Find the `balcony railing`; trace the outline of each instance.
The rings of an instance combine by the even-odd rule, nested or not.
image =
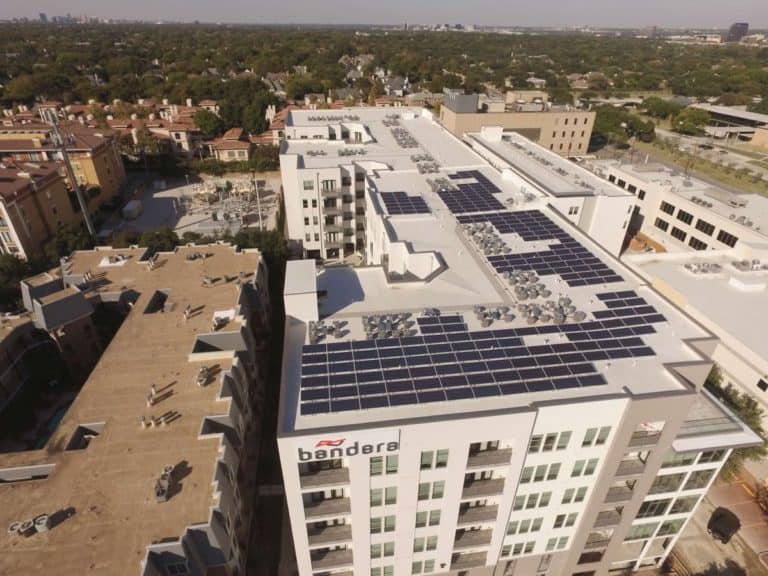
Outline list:
[[[333,517],[346,515],[350,514],[350,499],[345,497],[343,498],[333,498],[310,503],[305,505],[305,515],[307,519],[314,519],[324,517]]]
[[[340,215],[342,212],[341,208],[337,206],[323,206],[323,213],[330,216],[331,215]]]
[[[327,545],[336,544],[351,541],[352,535],[351,526],[347,524],[343,525],[336,525],[328,526],[318,529],[311,529],[308,533],[309,546]]]
[[[492,533],[492,529],[484,529],[482,530],[473,530],[462,532],[458,532],[454,544],[454,548],[455,550],[467,548],[472,548],[488,546],[490,544]]]
[[[479,552],[475,553],[462,553],[452,555],[450,570],[462,570],[485,565],[487,553],[485,552]]]
[[[511,459],[512,451],[511,447],[506,449],[488,450],[472,453],[468,456],[467,468],[476,468],[500,466],[508,465]]]
[[[324,197],[338,197],[341,193],[340,189],[333,188],[331,189],[322,189],[320,194]]]
[[[316,571],[328,569],[350,567],[353,565],[353,554],[351,549],[343,549],[341,550],[329,550],[322,552],[312,554],[312,569]]]
[[[505,481],[504,478],[496,478],[492,479],[487,479],[475,480],[465,483],[462,494],[462,499],[474,498],[488,496],[498,495],[503,493]]]
[[[633,494],[633,490],[627,487],[613,487],[608,490],[605,498],[605,502],[613,504],[620,502],[625,502],[631,500]]]
[[[480,523],[485,522],[492,522],[496,520],[498,512],[498,505],[487,505],[485,506],[480,506],[470,507],[460,512],[458,516],[457,525],[463,525]]]
[[[349,470],[346,468],[334,468],[332,469],[327,469],[311,472],[301,475],[300,482],[302,489],[313,488],[328,487],[349,484]]]
[[[615,510],[605,511],[599,513],[595,521],[594,526],[596,528],[602,528],[614,526],[618,525],[621,519],[621,514]]]
[[[589,550],[593,549],[597,549],[606,547],[610,543],[610,539],[603,534],[592,533],[588,537],[586,543],[585,541],[584,549]]]
[[[661,436],[661,432],[649,432],[643,431],[641,432],[635,432],[629,440],[628,447],[632,448],[656,446]]]
[[[636,459],[629,460],[622,460],[619,464],[615,476],[629,476],[642,474],[645,468],[645,464],[642,460]]]

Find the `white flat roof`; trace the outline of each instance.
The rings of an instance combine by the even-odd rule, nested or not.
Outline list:
[[[642,181],[663,186],[679,197],[692,202],[694,198],[713,204],[707,207],[697,202],[697,209],[705,209],[731,221],[756,234],[768,236],[768,198],[760,194],[739,194],[728,191],[658,163],[630,164],[614,160],[591,160],[588,165],[598,169],[608,167],[621,171]],[[746,203],[745,207],[733,206],[727,202],[732,199]],[[752,221],[752,227],[741,222]]]
[[[295,260],[286,262],[284,294],[302,294],[317,292],[317,280],[314,260]]]
[[[389,281],[382,267],[328,267],[318,272],[320,318],[339,329],[310,345],[307,325],[289,317],[286,329],[281,400],[284,431],[370,423],[389,420],[529,407],[532,402],[614,395],[683,392],[687,389],[670,370],[670,364],[701,361],[701,357],[682,340],[707,337],[707,333],[651,290],[644,281],[603,250],[540,199],[525,200],[518,189],[465,144],[418,111],[399,108],[379,109],[355,108],[355,113],[377,141],[366,155],[352,158],[361,161],[378,160],[392,168],[370,177],[372,201],[382,207],[377,217],[385,219],[391,240],[405,242],[412,253],[436,251],[444,266],[425,281]],[[367,338],[364,323],[370,315],[407,314],[408,337],[395,348],[403,346],[405,363],[413,345],[427,347],[418,354],[434,354],[432,334],[419,321],[425,309],[435,307],[443,317],[461,314],[471,341],[502,339],[526,358],[513,358],[502,368],[507,359],[491,352],[501,363],[486,364],[483,371],[501,379],[528,365],[539,375],[526,372],[525,377],[546,379],[544,368],[547,362],[590,364],[603,385],[585,385],[571,372],[563,373],[575,386],[565,389],[527,380],[522,392],[461,399],[446,394],[442,401],[421,401],[421,391],[411,394],[420,401],[382,407],[363,406],[362,395],[373,393],[358,377],[371,368],[356,364],[353,372],[349,355],[359,361],[357,349],[368,349],[392,345],[394,336],[379,340]],[[471,220],[502,219],[494,229],[511,259],[520,256],[528,261],[511,266],[517,270],[539,269],[537,284],[550,295],[534,300],[539,306],[565,296],[587,316],[581,321],[568,320],[562,329],[550,319],[529,324],[521,305],[534,302],[518,298],[512,286],[472,239],[463,215],[454,214],[426,180],[443,178],[455,184],[474,180],[464,175],[475,171],[494,187],[501,206],[485,214],[470,213]],[[424,198],[429,214],[388,215],[378,194],[398,191]],[[344,380],[355,379],[356,408],[337,411],[324,386],[335,378],[328,370],[345,372]],[[400,114],[399,122],[420,144],[404,153],[383,122],[390,114]],[[646,317],[652,328],[635,330],[625,315],[614,315],[606,299],[619,300]],[[515,317],[507,321],[499,319],[484,327],[472,308],[478,304],[489,308],[508,307]],[[330,150],[339,142],[290,140],[283,153],[300,153],[307,147]],[[439,166],[439,173],[419,174],[411,155],[429,154]],[[600,351],[618,341],[636,347],[634,355],[616,358]],[[452,359],[434,357],[435,367],[445,361],[466,370],[478,365],[454,351]],[[592,334],[600,342],[587,357],[573,332]],[[545,265],[564,248],[587,251],[568,253],[551,266],[567,266],[558,272]],[[302,402],[318,406],[328,401],[326,413],[302,413]],[[311,158],[332,167],[343,161],[329,154]],[[590,284],[578,283],[598,268],[605,277]],[[537,235],[540,227],[554,226],[561,236]],[[530,229],[516,228],[518,220],[527,222],[530,217],[535,222]],[[466,344],[477,356],[488,344]],[[292,120],[300,125],[304,110]],[[333,386],[333,394],[350,392]],[[555,357],[570,352],[581,356]],[[388,388],[382,394],[398,396]],[[591,264],[579,264],[585,256]]]
[[[717,105],[702,103],[692,104],[691,107],[707,111],[711,113],[730,116],[762,124],[768,124],[768,115],[748,111],[741,108]]]
[[[737,249],[726,252],[696,252],[690,253],[627,255],[624,259],[654,282],[660,282],[673,290],[684,309],[741,354],[749,355],[749,360],[756,366],[768,366],[768,339],[765,335],[768,324],[768,270],[743,271],[733,266],[733,262],[742,260],[741,252]],[[720,272],[694,273],[687,265],[699,265],[703,263],[720,265]],[[768,249],[754,251],[749,260],[755,259],[768,265]]]
[[[511,165],[516,170],[551,195],[557,197],[606,195],[604,196],[627,196],[628,192],[599,177],[575,163],[560,156],[535,143],[521,135],[513,132],[505,132],[501,141],[488,140],[478,133],[467,134],[467,137],[479,143],[493,152]]]

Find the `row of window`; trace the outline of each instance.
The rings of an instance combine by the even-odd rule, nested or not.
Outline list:
[[[630,193],[635,194],[637,191],[637,197],[641,200],[645,199],[646,192],[640,188],[639,192],[635,185],[630,184],[626,188]],[[617,180],[616,176],[611,174],[608,177],[609,182],[616,183],[618,187],[625,188],[626,183],[624,180],[620,179]]]
[[[739,238],[721,229],[717,236],[718,241],[730,247],[734,247],[738,241]],[[709,236],[713,235],[715,229],[714,225],[699,218],[695,224],[695,228],[700,231]],[[688,225],[691,225],[693,221],[693,215],[682,209],[678,209],[676,218]],[[675,211],[675,206],[663,200],[660,205],[660,210],[672,216]],[[707,244],[699,240],[692,237],[689,243],[695,250],[703,250],[707,248]],[[671,234],[679,240],[684,242],[687,235],[685,232],[677,228],[673,227]],[[655,225],[666,232],[668,224],[663,220],[657,217]]]
[[[528,449],[528,453],[549,452],[555,450],[563,450],[567,448],[572,434],[569,430],[561,433],[552,433],[544,435],[533,435],[531,438]]]
[[[677,514],[690,512],[694,509],[699,500],[699,495],[687,496],[680,497],[674,500],[671,498],[647,501],[642,504],[637,514],[637,518],[645,518],[670,514]]]
[[[706,487],[715,472],[715,469],[706,469],[704,470],[692,471],[683,485],[683,481],[686,476],[685,472],[657,476],[648,493],[651,494],[656,494],[680,490],[681,485],[683,490],[694,490]]]
[[[518,511],[524,509],[529,509],[540,508],[548,506],[551,500],[552,492],[543,492],[541,493],[533,493],[526,495],[516,495],[513,505],[513,510]]]
[[[418,488],[418,500],[437,499],[442,498],[444,493],[445,481],[436,481],[434,482],[429,482],[419,483]]]
[[[424,574],[433,573],[435,566],[435,559],[428,559],[430,560],[416,561],[412,562],[412,574]]]
[[[372,517],[370,520],[370,534],[378,534],[384,532],[391,532],[395,530],[396,518],[393,514],[389,516],[379,517]]]
[[[388,487],[386,488],[374,488],[370,490],[370,506],[373,507],[384,505],[394,505],[397,501],[397,487]]]
[[[557,138],[557,133],[558,132],[554,131],[552,133],[552,137],[553,139]],[[576,131],[571,131],[571,136],[569,137],[574,138],[575,136]],[[585,131],[581,131],[581,138],[585,137]],[[566,136],[566,131],[562,131],[562,137],[565,138]]]
[[[535,482],[556,480],[560,470],[561,464],[559,463],[553,463],[548,466],[545,464],[534,467],[534,466],[525,467],[522,472],[520,483],[523,484]]]
[[[370,476],[377,476],[385,473],[389,475],[397,473],[398,469],[398,455],[391,455],[384,457],[382,456],[370,458]]]
[[[632,526],[627,535],[625,541],[637,540],[650,538],[655,534],[657,537],[675,534],[679,532],[685,522],[685,519],[676,519],[663,522],[660,527],[658,522],[648,523]]]
[[[543,522],[543,518],[541,517],[531,519],[526,519],[518,521],[510,521],[507,528],[507,535],[524,534],[529,532],[533,533],[537,532],[541,529]]]
[[[717,462],[722,461],[726,454],[726,450],[722,449],[717,450],[703,451],[670,452],[663,461],[661,467],[663,468],[681,466],[688,466],[695,463],[699,464]]]
[[[438,536],[429,536],[427,537],[418,537],[414,538],[414,542],[413,551],[416,552],[431,551],[437,549]]]

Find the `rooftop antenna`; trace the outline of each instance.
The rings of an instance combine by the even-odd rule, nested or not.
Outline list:
[[[75,176],[68,154],[65,140],[62,136],[58,124],[58,117],[54,108],[45,108],[40,110],[41,119],[46,123],[51,126],[54,143],[58,148],[61,153],[69,180],[74,188],[86,226],[91,237],[95,238],[96,234],[88,211],[87,205],[82,188]]]

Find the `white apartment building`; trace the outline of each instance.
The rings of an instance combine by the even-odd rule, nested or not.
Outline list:
[[[317,267],[311,259],[288,263],[285,291],[286,322],[278,442],[298,568],[301,576],[443,574],[572,575],[611,574],[661,564],[733,447],[755,445],[760,439],[700,388],[709,371],[716,338],[673,306],[550,205],[550,197],[526,193],[522,176],[496,169],[418,110],[355,109],[377,155],[376,165],[365,165],[363,265]],[[284,172],[289,223],[305,209],[293,199],[296,173]],[[305,168],[304,143],[287,142],[281,162]],[[318,139],[309,150],[322,150],[329,165],[338,144]]]

